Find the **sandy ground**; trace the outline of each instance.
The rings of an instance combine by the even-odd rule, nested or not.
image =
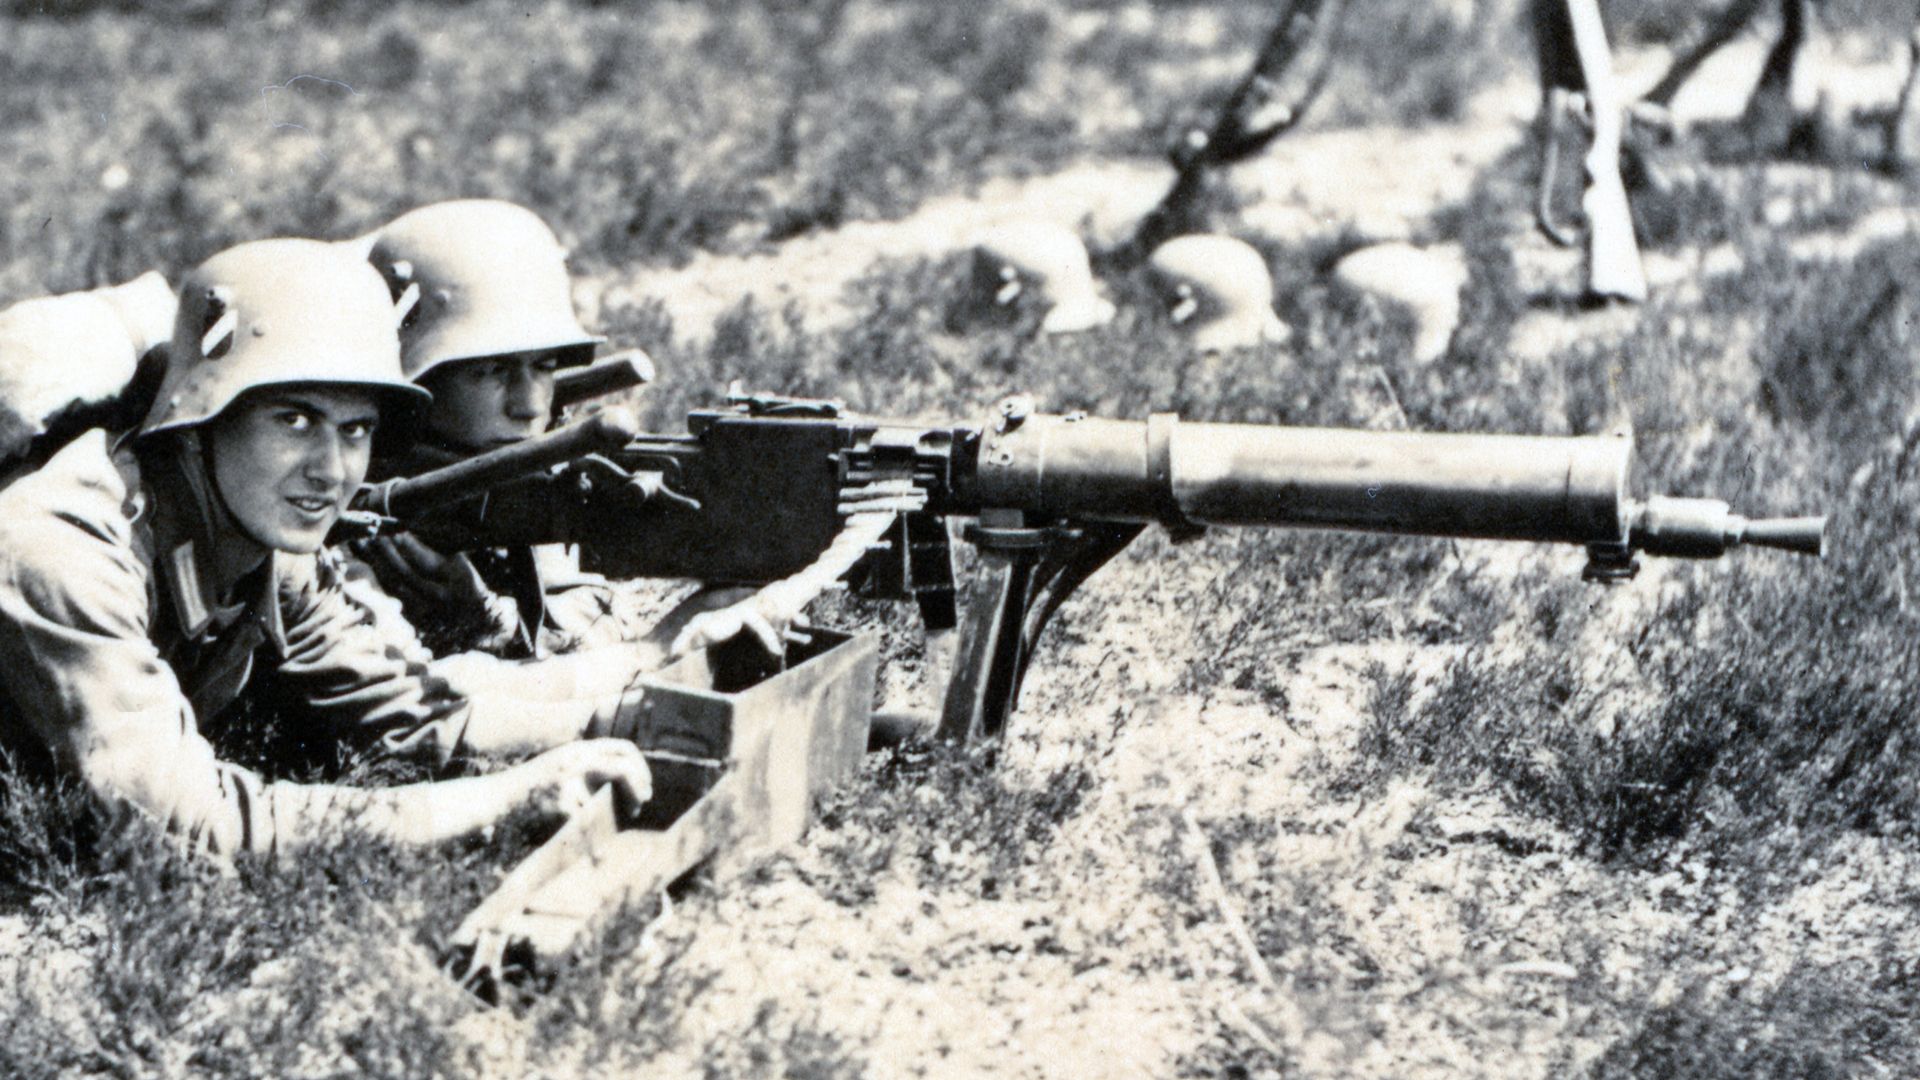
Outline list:
[[[649,931],[677,948],[640,947],[615,978],[651,986],[670,970],[711,979],[689,1012],[684,1045],[646,1063],[647,1075],[699,1075],[719,1060],[749,1062],[753,1043],[781,1047],[826,1035],[840,1063],[863,1063],[871,1076],[1166,1077],[1244,1055],[1254,1076],[1543,1078],[1575,1075],[1628,1033],[1629,1018],[1684,993],[1764,994],[1797,962],[1848,963],[1920,944],[1902,898],[1920,884],[1920,864],[1864,838],[1783,902],[1755,912],[1684,853],[1663,873],[1623,871],[1581,857],[1570,837],[1478,790],[1441,798],[1414,780],[1361,799],[1327,786],[1356,750],[1371,663],[1434,673],[1451,654],[1404,643],[1319,646],[1280,666],[1286,704],[1223,688],[1194,693],[1178,686],[1195,628],[1176,598],[1204,586],[1208,560],[1117,561],[1060,615],[1067,633],[1035,665],[1001,765],[1016,784],[1039,785],[1064,763],[1092,762],[1093,786],[1058,834],[1030,851],[1018,881],[991,899],[956,883],[980,880],[982,854],[961,837],[881,870],[865,903],[846,904],[815,883],[834,878],[831,852],[863,844],[862,825],[819,826],[802,847]],[[1491,575],[1578,573],[1578,554],[1469,543],[1460,558]],[[1633,626],[1660,595],[1661,573],[1604,595],[1612,626]],[[513,1021],[493,1012],[472,1020],[496,1047]],[[528,1062],[501,1059],[499,1075],[514,1075]],[[741,1017],[761,1018],[743,1039]]]

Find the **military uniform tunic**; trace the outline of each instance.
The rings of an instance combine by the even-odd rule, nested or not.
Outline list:
[[[467,701],[424,673],[429,655],[407,627],[351,597],[330,557],[277,553],[240,583],[237,603],[224,611],[200,594],[190,549],[178,537],[156,536],[149,491],[129,448],[114,448],[106,431],[94,430],[72,442],[41,468],[0,492],[0,691],[13,707],[0,713],[9,742],[45,748],[55,768],[79,777],[109,802],[132,804],[215,852],[270,851],[322,820],[332,788],[276,782],[217,758],[199,724],[237,699],[258,660],[309,705],[314,737],[408,753],[451,754],[472,711]]]

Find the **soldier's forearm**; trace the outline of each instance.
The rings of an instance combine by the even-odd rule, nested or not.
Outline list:
[[[664,665],[669,655],[657,632],[637,641],[616,643],[566,655],[562,658],[570,662],[575,697],[599,699],[617,695],[631,686],[638,675],[655,670]]]
[[[473,700],[496,697],[507,697],[535,703],[557,703],[598,698],[624,690],[638,673],[656,668],[665,660],[666,648],[652,636],[640,641],[613,644],[536,660],[510,661],[477,651],[438,658],[429,666],[433,674],[446,680],[454,690]]]
[[[276,830],[276,847],[284,855],[312,845],[336,842],[349,833],[365,834],[400,846],[421,847],[468,835],[500,821],[528,800],[530,786],[518,768],[485,776],[373,789],[323,785],[274,784],[272,793]]]
[[[522,754],[539,752],[577,740],[587,732],[601,703],[596,698],[582,697],[545,701],[500,694],[489,694],[471,698],[471,715],[461,741],[462,748],[473,752],[493,754]]]

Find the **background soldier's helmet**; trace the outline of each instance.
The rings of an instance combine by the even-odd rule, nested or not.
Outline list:
[[[143,434],[197,424],[214,417],[248,389],[281,383],[321,383],[365,386],[383,392],[383,405],[419,405],[430,397],[402,376],[396,326],[405,313],[411,294],[397,305],[379,275],[336,245],[301,239],[274,239],[243,244],[216,255],[192,272],[182,285],[173,336],[167,348],[168,367],[156,400],[140,430]]]
[[[1454,331],[1460,320],[1460,295],[1470,279],[1464,252],[1459,244],[1444,244],[1422,249],[1399,241],[1363,247],[1342,257],[1333,269],[1331,277],[1358,291],[1408,307],[1416,323],[1411,358],[1422,364],[1434,362],[1446,354]]]
[[[1113,304],[1099,295],[1091,272],[1088,254],[1078,235],[1063,226],[1045,221],[1019,221],[997,227],[978,237],[974,250],[974,289],[990,294],[994,305],[1007,306],[1031,291],[1047,311],[1039,328],[1042,333],[1080,332],[1110,322],[1115,310]]]
[[[562,367],[588,363],[602,338],[588,333],[579,323],[573,309],[564,250],[546,224],[532,211],[511,203],[494,200],[458,200],[425,206],[400,216],[373,236],[369,258],[396,296],[417,287],[419,304],[400,330],[406,376],[415,381],[442,363],[539,350],[559,350]],[[364,240],[345,243],[364,249]]]
[[[1291,333],[1272,308],[1273,280],[1264,257],[1245,241],[1218,235],[1186,235],[1169,240],[1154,251],[1148,264],[1167,293],[1172,320],[1191,332],[1193,344],[1203,351],[1224,351],[1286,341]]]

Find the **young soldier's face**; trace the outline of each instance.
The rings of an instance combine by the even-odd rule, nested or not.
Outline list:
[[[537,351],[451,362],[433,370],[423,381],[434,397],[426,418],[427,425],[443,442],[476,453],[524,440],[545,431],[550,418],[559,355],[554,351]]]
[[[209,426],[211,467],[218,493],[240,528],[253,540],[268,547],[292,553],[316,552],[365,477],[379,411],[372,391],[317,383],[270,387],[248,394],[220,414]]]

